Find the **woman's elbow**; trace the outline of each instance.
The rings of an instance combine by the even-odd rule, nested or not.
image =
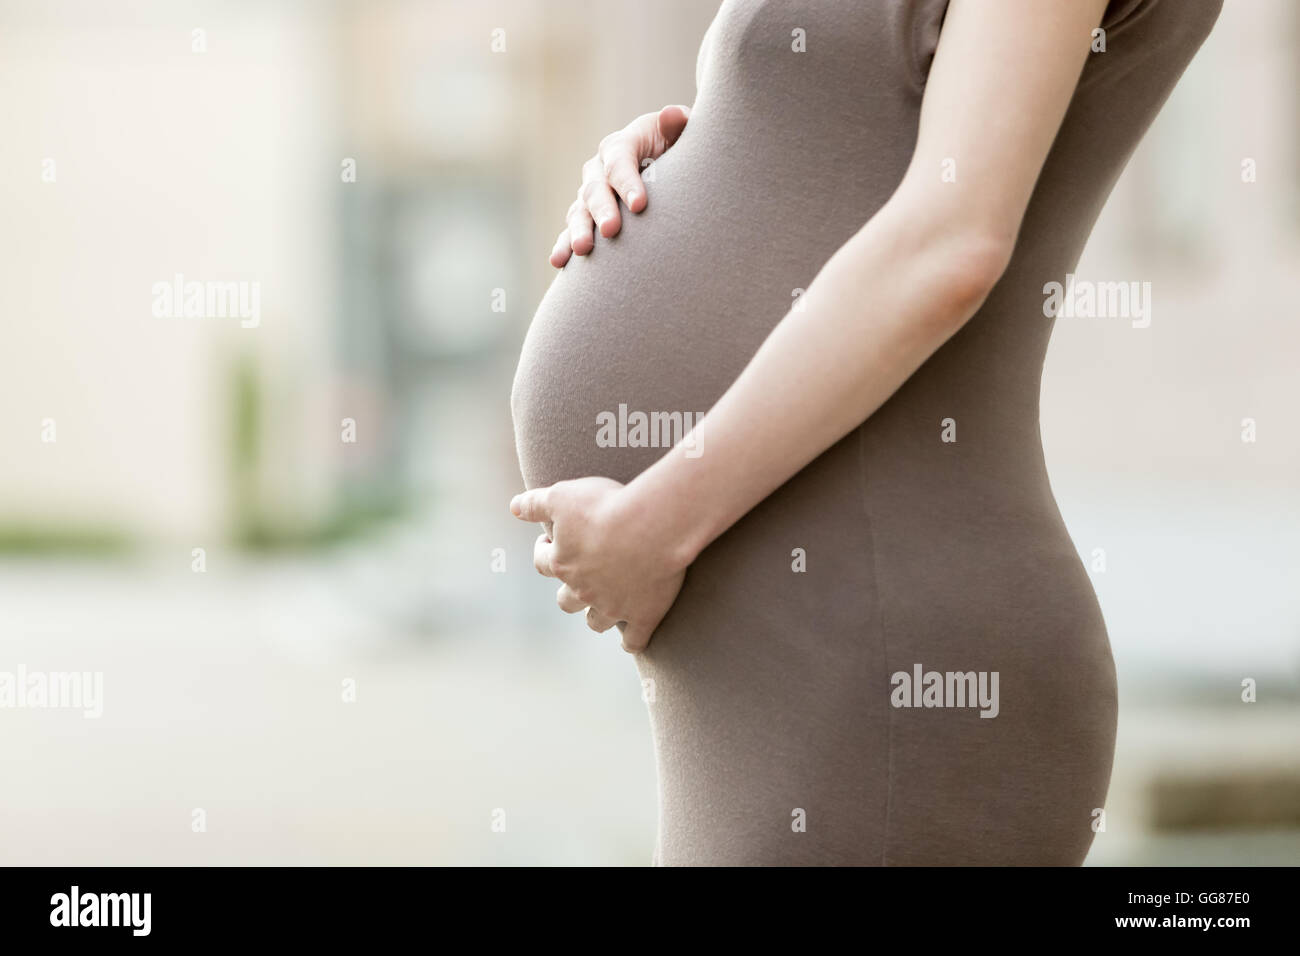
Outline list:
[[[939,202],[933,189],[905,182],[878,217],[901,268],[915,275],[935,293],[926,310],[940,326],[962,325],[977,311],[1007,270],[1015,247],[1016,231],[981,210],[948,200]]]
[[[991,233],[971,231],[953,234],[940,244],[936,252],[935,268],[939,275],[947,308],[943,309],[943,321],[960,325],[965,323],[982,305],[1008,268],[1014,247],[1014,241]]]

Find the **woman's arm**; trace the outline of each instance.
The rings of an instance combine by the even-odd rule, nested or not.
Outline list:
[[[1005,269],[1036,181],[1073,93],[1107,0],[951,0],[927,83],[914,158],[898,189],[882,209],[829,260],[802,297],[801,308],[782,319],[732,386],[697,425],[704,454],[691,458],[692,435],[625,487],[604,479],[582,479],[524,493],[511,506],[525,520],[552,521],[553,540],[538,540],[537,568],[564,581],[558,600],[567,611],[590,607],[593,627],[625,620],[624,647],[634,651],[643,648],[679,590],[683,571],[711,541],[821,453],[866,419],[975,313]],[[946,163],[955,169],[955,183],[940,176]]]

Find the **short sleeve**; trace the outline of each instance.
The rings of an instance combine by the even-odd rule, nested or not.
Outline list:
[[[937,48],[940,34],[950,0],[915,0],[907,6],[909,18],[908,40],[913,59],[912,64],[913,72],[923,87]]]

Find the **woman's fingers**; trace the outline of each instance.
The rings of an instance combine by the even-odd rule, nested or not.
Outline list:
[[[625,651],[635,654],[645,649],[654,631],[654,626],[647,626],[628,621],[622,629],[622,646]]]
[[[531,522],[551,521],[554,517],[550,497],[550,491],[553,486],[531,489],[513,497],[510,503],[510,511],[521,520]]]
[[[547,577],[555,577],[553,566],[554,545],[550,538],[547,534],[542,534],[536,539],[534,549],[534,566],[538,573]]]
[[[608,616],[593,607],[588,607],[586,616],[588,627],[597,632],[602,633],[614,626],[618,622],[613,618]]]
[[[601,143],[597,158],[601,166],[602,179],[617,192],[631,212],[641,212],[646,205],[645,190],[640,171],[640,161],[644,158],[650,158],[650,151],[653,147],[653,132],[648,128],[632,132],[624,131],[608,137]],[[607,235],[614,235],[619,230],[615,229]]]
[[[602,633],[613,627],[618,622],[615,618],[607,616],[594,607],[589,606],[566,584],[562,584],[557,591],[556,603],[562,611],[570,614],[585,610],[587,626],[595,632]]]
[[[561,234],[551,252],[550,261],[555,268],[562,268],[574,254],[584,256],[592,252],[595,244],[594,229],[604,238],[612,238],[622,229],[619,197],[630,211],[638,213],[646,208],[647,198],[642,175],[642,162],[656,159],[676,142],[689,121],[690,108],[682,105],[669,105],[657,112],[642,115],[623,129],[604,138],[595,155],[584,164],[582,185],[566,216],[566,229]]]
[[[571,257],[572,253],[568,228],[566,227],[559,235],[551,253],[549,261],[556,268],[562,268]]]
[[[579,195],[601,236],[607,238],[617,234],[621,226],[617,200],[610,186],[601,157],[597,155],[585,163],[583,171],[583,183]]]
[[[664,107],[656,116],[656,131],[659,138],[658,151],[652,158],[656,158],[673,145],[684,130],[689,120],[690,114],[690,108],[682,105],[670,105]]]
[[[655,113],[647,113],[633,121],[626,129],[604,139],[598,154],[604,166],[606,179],[630,210],[638,213],[644,210],[647,201],[642,172],[644,161],[657,159],[678,140],[689,119],[690,111],[687,106],[669,105]]]
[[[569,241],[573,253],[579,255],[585,255],[591,252],[594,247],[594,239],[592,234],[594,226],[593,220],[582,197],[585,186],[580,188],[578,198],[570,207],[567,217]]]
[[[568,584],[561,584],[557,591],[556,601],[559,608],[566,613],[572,614],[585,610],[588,627],[599,633],[609,630],[617,623],[617,619],[604,614],[594,607],[589,606]]]
[[[583,610],[587,607],[586,602],[582,601],[567,584],[562,584],[557,591],[557,604],[565,613],[576,613]]]

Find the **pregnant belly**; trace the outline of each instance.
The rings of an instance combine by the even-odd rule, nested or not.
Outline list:
[[[685,289],[690,283],[650,258],[651,268],[640,268],[622,251],[603,244],[589,261],[579,261],[559,276],[540,305],[525,342],[512,391],[512,409],[522,472],[529,488],[583,475],[602,475],[626,482],[650,464],[711,406],[747,359],[745,344],[729,340],[721,328],[704,328],[728,290]],[[621,245],[639,245],[637,237],[622,237]],[[653,272],[655,283],[644,282]]]
[[[611,240],[599,239],[592,255],[573,258],[546,293],[528,331],[513,385],[512,406],[521,470],[529,488],[583,475],[602,475],[626,482],[656,460],[731,384],[770,330],[789,308],[792,289],[807,282],[796,265],[772,269],[754,268],[759,252],[752,236],[736,237],[735,224],[699,217],[696,195],[707,184],[685,175],[685,162],[669,162],[672,153],[660,160],[656,183],[648,184],[649,206],[637,217],[624,212],[623,231]]]

